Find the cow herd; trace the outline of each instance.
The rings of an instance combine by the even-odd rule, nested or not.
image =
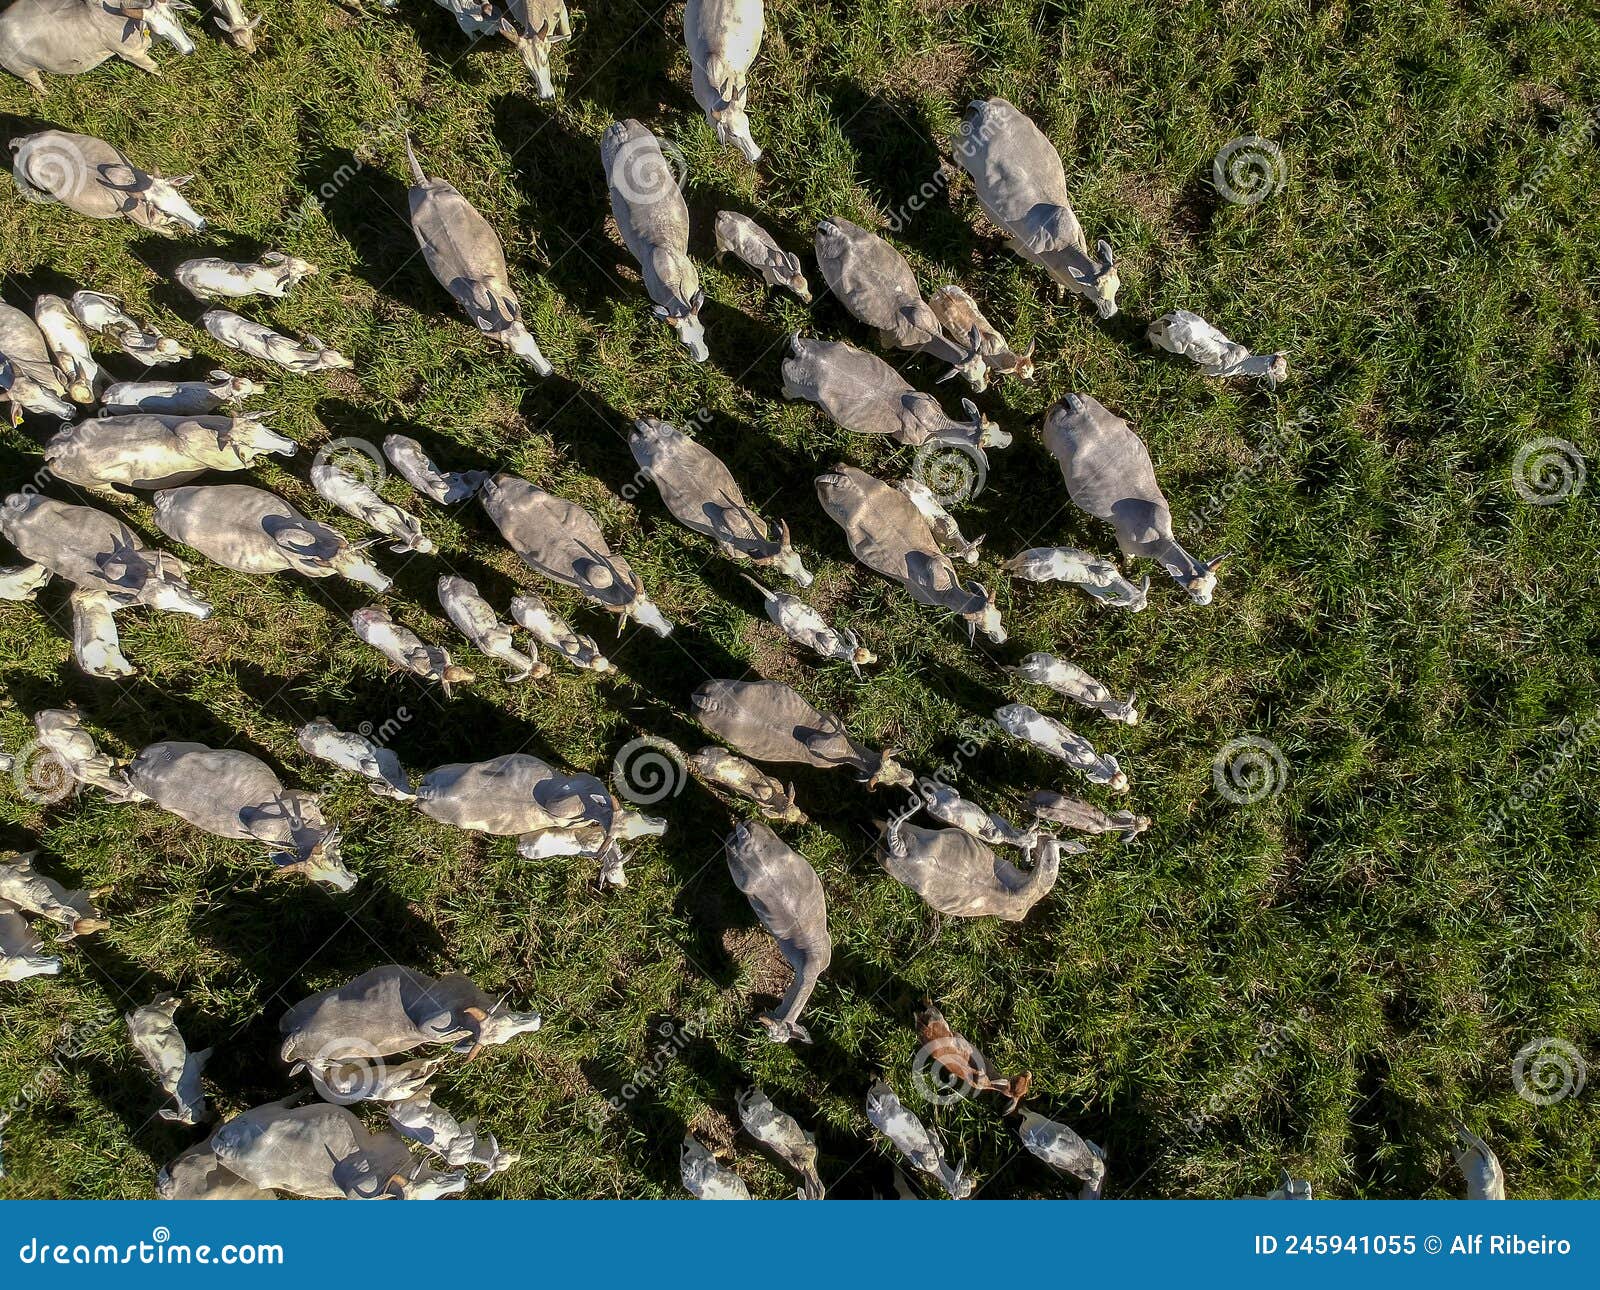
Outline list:
[[[243,407],[264,385],[219,369],[202,378],[111,382],[95,354],[114,351],[151,369],[192,358],[191,348],[127,313],[117,298],[86,290],[0,309],[0,383],[16,424],[31,416],[64,422],[44,446],[40,483],[4,499],[0,533],[26,563],[0,571],[0,597],[26,602],[54,577],[71,586],[74,661],[92,677],[128,676],[115,616],[137,606],[204,617],[214,612],[197,559],[249,576],[342,577],[382,597],[392,584],[373,545],[410,558],[436,552],[426,522],[323,453],[309,470],[316,495],[374,536],[358,542],[257,484],[211,482],[301,446]],[[1150,820],[1041,788],[1020,824],[853,735],[846,720],[776,680],[718,679],[683,697],[686,709],[716,741],[682,758],[695,777],[740,811],[724,846],[729,873],[792,971],[792,983],[762,1023],[772,1042],[811,1042],[804,1011],[833,957],[826,896],[815,868],[773,828],[806,820],[793,788],[762,767],[841,769],[866,786],[905,792],[878,839],[882,868],[944,916],[1022,921],[1056,884],[1062,855],[1087,849],[1061,832],[1136,839]],[[539,1027],[459,974],[436,978],[390,963],[297,1004],[282,1017],[282,1061],[312,1089],[233,1116],[160,1172],[163,1197],[438,1197],[514,1164],[494,1137],[433,1102],[432,1080],[445,1063]],[[623,843],[663,833],[668,823],[631,810],[601,778],[520,752],[411,774],[392,750],[321,717],[297,733],[306,754],[447,826],[513,840],[522,857],[586,856],[601,888],[627,883]],[[36,712],[38,743],[73,784],[170,813],[210,835],[258,843],[280,867],[343,892],[357,884],[316,792],[288,786],[258,757],[174,738],[148,746],[124,764],[104,753],[73,709]],[[766,615],[801,653],[863,673],[876,656],[802,596],[814,580],[784,518],[760,513],[726,464],[683,428],[643,415],[628,438],[635,461],[674,518],[752,576]],[[514,474],[443,470],[416,439],[391,434],[382,452],[420,500],[451,508],[473,502],[530,572],[664,638],[674,630],[646,583],[584,506]],[[888,240],[836,214],[818,222],[813,250],[822,283],[900,361],[925,355],[973,390],[1035,376],[1033,343],[1018,352],[958,284],[925,294],[910,263]],[[985,213],[1018,254],[1109,319],[1121,286],[1113,247],[1088,240],[1069,202],[1063,161],[1045,133],[1009,101],[975,102],[951,146]],[[995,592],[970,574],[980,552],[921,471],[892,482],[839,462],[815,476],[816,501],[858,563],[998,646],[1008,640]],[[1148,449],[1133,426],[1088,394],[1068,393],[1048,411],[1041,433],[1075,505],[1113,531],[1124,561],[1154,561],[1197,606],[1213,602],[1223,556],[1196,556],[1180,543]],[[783,395],[813,404],[844,432],[957,455],[981,468],[1013,438],[966,398],[957,417],[883,358],[842,341],[796,334],[781,365]],[[653,312],[695,362],[710,354],[687,205],[658,136],[636,119],[607,127],[598,148],[617,234],[637,264]],[[539,378],[552,372],[512,287],[500,234],[448,180],[430,176],[408,138],[409,221],[424,261],[473,326]],[[152,41],[190,52],[181,0],[15,0],[0,16],[0,64],[38,90],[116,57],[153,72]],[[10,141],[21,196],[169,235],[208,227],[181,188],[101,139],[50,129]],[[207,311],[200,324],[212,339],[261,365],[305,376],[354,365],[315,336],[290,336],[226,306],[311,290],[317,266],[277,251],[253,263],[191,258],[172,275]],[[548,676],[551,662],[603,675],[613,664],[539,595],[527,590],[501,611],[469,580],[449,573],[436,582],[443,618],[513,684]],[[748,91],[765,24],[761,0],[689,0],[683,19],[695,95],[721,143],[757,163]],[[930,1004],[917,1023],[934,1064],[957,1089],[1002,1097],[1023,1147],[1100,1196],[1106,1155],[1067,1126],[1024,1108],[1030,1076],[1002,1077]],[[62,943],[106,928],[88,893],[67,891],[19,855],[0,862],[0,981],[60,972],[24,914],[54,925]],[[550,52],[573,33],[561,0],[440,0],[470,37],[501,36],[516,46],[544,100],[556,95]],[[201,1078],[209,1052],[189,1052],[167,995],[128,1015],[129,1037],[172,1105],[159,1114],[185,1126],[210,1118]],[[992,713],[997,729],[1114,794],[1130,791],[1130,771],[1059,717],[1016,702]],[[1074,583],[1104,608],[1139,612],[1152,593],[1112,559],[1071,547],[1022,550],[1001,567],[1019,580]],[[975,1185],[933,1132],[880,1079],[865,1092],[865,1116],[930,1188],[961,1198]],[[377,601],[350,615],[353,634],[395,668],[449,692],[476,679],[441,640],[423,640]],[[1286,379],[1284,354],[1256,355],[1181,308],[1156,319],[1147,339],[1219,378]],[[722,210],[715,218],[715,250],[810,305],[806,266],[748,214]],[[742,1127],[796,1175],[803,1198],[825,1195],[813,1137],[757,1088],[737,1099]],[[1035,651],[1008,670],[1115,727],[1138,722],[1139,708],[1069,660]],[[682,1146],[682,1182],[696,1197],[748,1198],[745,1182],[691,1134]],[[1457,1147],[1473,1195],[1504,1195],[1499,1167],[1487,1145],[1465,1133]],[[259,23],[230,0],[216,0],[215,24],[240,51],[253,51]],[[105,508],[149,498],[160,547]],[[51,480],[83,490],[97,506],[50,497]],[[1275,1196],[1308,1197],[1309,1184],[1287,1178]],[[352,1107],[378,1108],[388,1122],[377,1130]]]

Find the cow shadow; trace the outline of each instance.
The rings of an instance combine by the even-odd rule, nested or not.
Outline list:
[[[417,252],[417,243],[410,226],[409,185],[379,165],[365,160],[346,147],[331,147],[319,136],[307,133],[301,139],[305,178],[330,225],[356,252],[351,271],[381,296],[397,299],[430,319],[453,315],[450,295],[434,280],[425,260]]]

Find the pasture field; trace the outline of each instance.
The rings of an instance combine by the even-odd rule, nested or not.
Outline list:
[[[599,639],[620,670],[510,685],[443,620],[433,583],[453,569],[500,606],[533,580],[471,504],[445,512],[389,477],[383,492],[421,515],[438,557],[376,556],[397,580],[385,603],[480,674],[452,700],[390,670],[348,630],[359,587],[195,567],[212,619],[123,614],[127,682],[92,681],[71,666],[64,590],[0,608],[1,743],[15,753],[33,737],[27,713],[73,701],[113,752],[175,737],[253,750],[293,784],[322,788],[361,884],[348,896],[273,875],[261,852],[91,793],[42,805],[0,784],[0,842],[102,897],[112,929],[64,949],[63,975],[0,988],[0,1107],[12,1105],[0,1197],[148,1197],[157,1168],[198,1136],[154,1118],[161,1101],[117,1017],[171,989],[192,1046],[215,1046],[208,1089],[225,1115],[284,1094],[276,1021],[288,1004],[384,961],[465,973],[547,1018],[541,1033],[446,1071],[437,1097],[495,1132],[523,1161],[474,1194],[513,1197],[674,1197],[685,1127],[731,1158],[760,1196],[793,1187],[737,1126],[733,1097],[752,1079],[817,1133],[835,1195],[890,1193],[890,1147],[869,1132],[862,1100],[880,1074],[969,1161],[983,1198],[1069,1195],[986,1100],[933,1108],[912,1091],[913,1010],[927,996],[1005,1072],[1033,1071],[1033,1105],[1106,1148],[1112,1198],[1261,1195],[1285,1167],[1327,1197],[1458,1196],[1449,1126],[1464,1121],[1497,1150],[1515,1196],[1596,1195],[1600,1108],[1593,1086],[1543,1106],[1519,1094],[1511,1068],[1526,1045],[1600,1058],[1600,546],[1595,411],[1600,392],[1600,26],[1588,5],[868,1],[858,6],[773,0],[751,94],[759,167],[720,147],[692,100],[678,3],[588,0],[556,62],[559,100],[545,105],[505,41],[471,47],[445,10],[419,0],[360,15],[325,0],[267,0],[262,51],[246,58],[191,18],[195,55],[159,50],[160,78],[111,64],[36,96],[12,77],[0,83],[7,138],[49,125],[99,135],[167,174],[195,173],[188,196],[213,227],[173,242],[0,194],[5,301],[78,285],[114,292],[218,365],[197,305],[163,275],[189,255],[282,249],[322,266],[286,303],[244,313],[320,336],[355,360],[354,372],[298,379],[229,355],[305,450],[255,473],[307,511],[357,535],[307,484],[310,455],[326,439],[411,433],[446,467],[516,471],[593,509],[679,631],[664,641],[536,587]],[[1022,925],[942,919],[880,870],[871,846],[898,794],[811,772],[794,776],[812,823],[783,833],[821,872],[837,949],[807,1016],[814,1045],[769,1046],[756,1019],[788,978],[721,859],[730,813],[694,782],[650,808],[672,827],[634,851],[627,889],[598,895],[588,860],[520,861],[511,842],[450,831],[303,756],[293,731],[315,715],[380,731],[411,771],[523,749],[598,773],[642,734],[700,747],[686,698],[703,679],[758,675],[791,683],[866,739],[1013,816],[1032,788],[1085,789],[1070,771],[1001,737],[988,715],[1011,698],[1062,716],[1120,758],[1152,829],[1130,847],[1098,838]],[[977,397],[1017,443],[994,453],[986,490],[958,512],[1013,635],[994,648],[854,564],[811,485],[836,460],[902,475],[912,450],[854,438],[779,393],[784,344],[797,331],[876,344],[821,288],[809,247],[817,219],[834,213],[880,230],[913,261],[925,289],[959,281],[1017,345],[1038,340],[1039,375]],[[1035,544],[1116,550],[1110,530],[1076,512],[1038,435],[1048,405],[1073,389],[1095,394],[1145,435],[1183,536],[1202,556],[1232,550],[1214,605],[1195,608],[1158,569],[1145,613],[1105,611],[1073,588],[1008,582],[997,561]],[[811,600],[880,656],[864,677],[801,659],[763,619],[754,592],[636,481],[625,432],[644,413],[685,425],[723,457],[765,514],[785,517],[818,579]],[[1119,252],[1122,313],[1104,323],[1007,250],[950,164],[949,137],[971,99],[1010,97],[1060,148],[1081,222]],[[711,361],[695,366],[658,323],[610,223],[598,139],[610,121],[633,116],[682,150]],[[558,374],[542,382],[472,333],[422,263],[406,221],[404,129],[430,172],[452,180],[500,231],[533,331]],[[1289,352],[1292,378],[1277,390],[1212,380],[1143,340],[1150,319],[1189,307],[1254,348]],[[802,255],[820,298],[811,309],[710,258],[715,211],[744,210]],[[1001,670],[1044,648],[1141,697],[1143,724],[1112,727]],[[1227,201],[1214,184],[1213,158],[1244,135],[1271,141],[1283,167],[1260,202]],[[1282,753],[1272,790],[1243,805],[1218,790],[1218,753],[1250,735]],[[0,433],[7,491],[35,479],[46,421]],[[899,359],[914,382],[956,404],[933,362]],[[145,502],[124,513],[153,535]]]

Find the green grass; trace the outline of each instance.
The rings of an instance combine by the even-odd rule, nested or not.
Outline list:
[[[485,1195],[674,1196],[683,1129],[731,1144],[735,1092],[752,1079],[817,1131],[838,1195],[888,1191],[888,1147],[871,1139],[861,1104],[882,1073],[969,1158],[987,1197],[1066,1194],[986,1103],[933,1111],[911,1094],[912,1010],[927,995],[1003,1069],[1035,1072],[1036,1105],[1107,1148],[1113,1197],[1259,1195],[1285,1165],[1329,1197],[1451,1196],[1462,1188],[1445,1152],[1456,1117],[1492,1142],[1518,1196],[1593,1195],[1600,1157],[1595,1091],[1539,1108],[1513,1090],[1512,1055],[1548,1035],[1600,1056],[1596,741],[1563,735],[1595,713],[1600,623],[1595,485],[1555,506],[1525,505],[1511,481],[1517,448],[1553,436],[1595,456],[1600,163],[1583,133],[1600,81],[1600,32],[1576,7],[1530,3],[1325,5],[981,4],[872,0],[860,7],[773,3],[753,94],[760,170],[719,149],[690,96],[679,9],[591,1],[558,59],[561,99],[542,105],[504,42],[470,50],[443,9],[409,0],[400,16],[354,16],[323,0],[272,0],[263,52],[247,59],[209,38],[154,79],[124,65],[53,83],[48,99],[0,84],[10,135],[47,124],[99,134],[167,173],[189,172],[213,233],[179,245],[0,197],[0,262],[10,303],[71,283],[106,290],[219,359],[166,270],[201,246],[249,254],[275,246],[323,266],[270,320],[316,333],[355,359],[355,373],[303,380],[266,372],[278,425],[301,441],[412,432],[447,466],[516,470],[593,508],[680,631],[666,643],[551,596],[611,650],[622,671],[507,687],[444,623],[431,587],[446,566],[475,579],[500,607],[529,576],[479,515],[414,501],[442,555],[403,561],[387,604],[482,675],[452,702],[388,671],[347,629],[359,588],[197,568],[215,617],[123,616],[131,681],[93,682],[71,667],[61,589],[34,606],[0,605],[1,740],[16,749],[36,708],[75,701],[115,752],[174,737],[250,748],[326,798],[362,884],[348,897],[273,876],[258,852],[205,837],[155,810],[86,796],[46,809],[0,792],[0,840],[104,896],[113,929],[67,949],[62,977],[0,987],[0,1102],[28,1098],[6,1135],[5,1196],[139,1196],[192,1134],[153,1119],[160,1099],[119,1027],[92,1023],[175,988],[191,1044],[217,1046],[209,1088],[224,1114],[282,1094],[276,1019],[293,1001],[385,960],[466,973],[548,1016],[541,1034],[447,1072],[439,1097],[524,1155]],[[293,730],[319,712],[345,727],[401,721],[393,746],[412,770],[526,748],[596,772],[640,732],[698,747],[685,699],[707,675],[781,678],[926,770],[973,741],[957,783],[1009,813],[1032,787],[1075,785],[987,722],[1003,695],[1061,711],[998,670],[1031,649],[1053,649],[1144,700],[1147,722],[1132,731],[1066,715],[1124,761],[1151,832],[1065,861],[1057,890],[1020,926],[940,919],[882,872],[869,851],[885,803],[841,777],[797,776],[813,824],[785,832],[823,875],[837,950],[809,1015],[815,1046],[769,1047],[755,1019],[785,978],[719,855],[729,814],[694,784],[662,807],[672,831],[637,851],[626,891],[596,896],[587,861],[521,862],[510,842],[454,833],[306,759]],[[957,279],[1018,344],[1038,338],[1040,376],[981,399],[1016,440],[961,523],[987,538],[981,577],[999,589],[1013,641],[991,650],[858,567],[814,501],[811,478],[836,459],[902,473],[910,451],[855,440],[779,395],[782,341],[797,329],[873,343],[832,299],[807,309],[709,261],[714,210],[746,210],[807,256],[815,220],[833,213],[880,225],[936,173],[967,101],[1007,95],[1058,143],[1082,223],[1120,252],[1123,313],[1103,324],[1001,246],[963,179],[910,215],[895,237],[928,288]],[[1109,531],[1073,510],[1037,432],[1048,404],[1072,389],[1091,392],[1142,430],[1182,526],[1201,515],[1200,552],[1236,551],[1213,607],[1193,608],[1163,579],[1143,615],[1103,613],[1072,589],[1007,585],[995,562],[1030,544],[1113,548]],[[862,681],[787,653],[744,584],[647,491],[629,504],[628,419],[643,412],[681,421],[706,410],[699,433],[820,568],[816,601],[883,659]],[[683,149],[712,361],[693,366],[658,324],[608,222],[598,136],[633,115]],[[397,112],[430,169],[457,184],[500,230],[535,334],[561,375],[539,383],[473,336],[413,252]],[[1183,305],[1247,343],[1290,351],[1293,379],[1276,393],[1210,381],[1142,342],[1149,319]],[[1282,146],[1287,185],[1255,207],[1223,203],[1209,182],[1217,150],[1250,132]],[[1290,767],[1281,796],[1236,807],[1212,786],[1216,750],[1244,733],[1276,742]],[[599,1113],[656,1051],[660,1026],[705,1014],[706,1027],[620,1112]],[[7,480],[31,479],[45,424],[0,435]],[[320,518],[303,456],[259,477]],[[791,1186],[746,1138],[736,1165],[760,1195]],[[1491,236],[1491,215],[1537,173],[1537,191]]]

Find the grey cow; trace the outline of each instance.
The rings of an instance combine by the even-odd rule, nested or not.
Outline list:
[[[585,509],[513,475],[499,473],[484,482],[477,497],[509,545],[526,564],[548,578],[574,588],[609,611],[620,615],[619,631],[631,616],[663,638],[673,629],[646,594],[641,581],[626,560],[610,550],[598,521]]]
[[[1073,502],[1085,513],[1113,524],[1124,558],[1143,557],[1158,561],[1198,605],[1210,605],[1216,584],[1216,572],[1228,556],[1222,555],[1205,562],[1194,558],[1175,538],[1169,505],[1157,481],[1148,449],[1134,430],[1090,395],[1069,394],[1049,411],[1044,426],[1044,443],[1057,459]]]
[[[1136,705],[1136,690],[1125,699],[1119,699],[1109,688],[1076,665],[1046,652],[1035,652],[1026,656],[1017,667],[1006,669],[1018,677],[1049,688],[1111,721],[1132,725],[1138,724],[1140,718]]]
[[[56,365],[45,336],[35,319],[20,309],[0,302],[0,389],[9,405],[13,424],[20,423],[22,412],[29,412],[61,418],[71,418],[76,412],[69,400],[67,385]]]
[[[423,171],[407,138],[406,146],[412,181],[408,196],[411,225],[428,267],[479,331],[527,363],[541,377],[554,371],[525,325],[520,301],[511,286],[502,243],[490,224],[453,185],[442,179],[429,179]]]
[[[206,257],[187,260],[177,266],[173,276],[197,299],[208,300],[265,296],[276,299],[284,298],[301,280],[318,272],[316,265],[280,252],[267,252],[258,263],[233,262],[217,257]]]
[[[452,685],[471,683],[476,677],[472,671],[454,663],[444,648],[423,642],[414,632],[396,621],[385,608],[368,605],[353,612],[350,619],[352,628],[359,639],[376,650],[397,668],[425,680],[438,682],[447,697],[452,697]]]
[[[222,566],[241,573],[260,574],[291,570],[307,577],[322,578],[338,574],[378,592],[386,591],[391,583],[336,531],[308,518],[275,494],[246,485],[187,486],[158,492],[154,499],[156,525],[168,536],[195,549]]]
[[[217,11],[212,20],[230,44],[245,53],[254,53],[256,49],[256,31],[263,22],[264,15],[259,15],[253,19],[248,18],[239,0],[212,0]]]
[[[1020,1141],[1029,1152],[1054,1168],[1077,1178],[1082,1183],[1079,1199],[1092,1200],[1101,1198],[1106,1171],[1104,1151],[1095,1144],[1084,1139],[1069,1127],[1032,1112],[1024,1111],[1018,1129]]]
[[[319,717],[297,730],[297,743],[307,754],[338,768],[352,772],[369,781],[370,790],[374,795],[405,801],[414,800],[416,796],[396,754],[392,750],[377,744],[362,733],[341,731],[324,717]]]
[[[714,791],[721,790],[753,803],[765,819],[779,822],[804,823],[807,819],[796,803],[793,785],[787,787],[779,780],[762,771],[752,763],[718,746],[710,745],[687,757],[689,769]]]
[[[200,1080],[201,1074],[213,1051],[209,1048],[195,1052],[190,1051],[175,1022],[175,1014],[181,1003],[176,996],[167,994],[127,1014],[125,1019],[134,1045],[152,1071],[162,1091],[175,1101],[177,1108],[162,1108],[159,1113],[161,1119],[187,1125],[196,1125],[208,1117]]]
[[[724,557],[779,571],[804,588],[814,580],[792,547],[787,524],[780,519],[776,532],[748,503],[730,471],[715,454],[668,423],[652,417],[638,419],[628,442],[641,471],[655,484],[669,510],[683,525],[713,540]]]
[[[763,0],[687,0],[684,16],[685,41],[691,61],[693,95],[715,131],[718,141],[736,149],[753,165],[763,154],[751,135],[748,113],[748,74],[761,45],[764,32]]]
[[[804,303],[811,303],[812,295],[798,256],[781,248],[771,234],[746,215],[725,210],[717,213],[714,230],[718,259],[730,254],[758,274],[768,286],[790,290]]]
[[[1052,790],[1039,790],[1030,795],[1028,803],[1036,817],[1089,834],[1117,833],[1126,845],[1150,827],[1152,819],[1124,810],[1108,813],[1093,805]]]
[[[179,192],[193,177],[165,178],[137,166],[116,147],[96,137],[52,130],[11,139],[14,178],[23,196],[38,202],[59,202],[81,216],[103,220],[123,218],[164,236],[176,236],[182,231],[202,232],[206,222]]]
[[[861,676],[861,666],[876,662],[876,655],[860,645],[859,639],[852,629],[836,629],[827,622],[819,612],[796,596],[772,592],[753,579],[746,578],[763,595],[768,618],[794,643],[812,651],[825,660],[846,662],[850,664],[857,677]]]
[[[297,443],[265,425],[266,411],[232,417],[163,415],[146,413],[96,417],[62,429],[44,447],[44,458],[57,478],[100,491],[123,489],[163,489],[187,483],[210,470],[230,472],[251,468],[265,454],[294,456]]]
[[[953,444],[985,462],[984,448],[1008,446],[1012,440],[967,399],[961,401],[968,420],[954,421],[933,396],[914,389],[888,362],[845,343],[798,337],[791,339],[790,356],[782,363],[783,396],[815,403],[837,424],[853,433],[890,436],[912,447],[931,442]]]
[[[555,91],[551,76],[550,56],[554,46],[571,39],[573,33],[571,19],[564,0],[504,0],[504,11],[499,20],[499,32],[516,46],[525,66],[534,74],[538,96],[545,100],[554,99]]]
[[[889,751],[880,752],[852,739],[838,715],[819,711],[790,687],[779,682],[711,680],[696,689],[689,700],[695,715],[707,730],[757,762],[793,763],[828,769],[844,766],[852,768],[872,789],[880,783],[907,788],[915,778]]]
[[[1006,234],[1015,252],[1046,270],[1062,290],[1079,294],[1095,305],[1102,319],[1116,315],[1120,279],[1111,245],[1102,238],[1092,252],[1068,197],[1063,164],[1053,144],[1033,122],[1004,98],[975,102],[954,141],[953,157],[973,178],[980,204],[991,221]]]
[[[903,586],[918,603],[943,608],[960,615],[968,624],[970,637],[980,630],[997,645],[1008,638],[992,593],[979,582],[962,582],[951,559],[941,551],[925,519],[912,501],[888,484],[852,467],[841,465],[817,478],[816,486],[824,511],[843,529],[853,554],[860,563]]]
[[[419,442],[406,436],[391,433],[383,442],[383,453],[403,479],[421,494],[442,505],[448,505],[474,497],[488,474],[482,471],[444,472],[438,469]]]
[[[274,1191],[257,1187],[226,1168],[217,1160],[211,1139],[208,1138],[185,1151],[162,1167],[157,1175],[155,1191],[162,1200],[196,1200],[219,1201],[242,1200],[277,1200]]]
[[[1149,576],[1138,586],[1132,585],[1113,561],[1076,548],[1066,547],[1038,547],[1025,550],[1005,563],[1004,568],[1014,576],[1030,582],[1062,581],[1078,585],[1099,603],[1136,612],[1142,611],[1148,604]]]
[[[1117,792],[1127,791],[1130,782],[1113,755],[1098,753],[1091,741],[1077,734],[1063,723],[1027,705],[1014,703],[1002,706],[994,714],[997,722],[1006,733],[1065,762],[1081,772],[1093,783],[1103,785]]]
[[[203,381],[160,381],[120,382],[112,385],[101,394],[101,414],[106,416],[145,413],[184,416],[210,414],[227,405],[244,401],[259,392],[261,387],[248,378],[234,376],[224,370],[216,369]]]
[[[877,331],[881,344],[928,355],[952,367],[947,376],[962,375],[976,391],[986,388],[989,369],[980,350],[976,333],[957,342],[947,336],[940,319],[923,297],[911,266],[889,242],[841,216],[820,220],[815,238],[815,251],[822,277],[850,314]]]
[[[227,347],[300,374],[306,374],[354,367],[351,361],[316,336],[306,335],[299,341],[227,309],[213,309],[202,315],[202,324],[207,333]]]
[[[1146,337],[1157,348],[1189,358],[1208,375],[1218,377],[1252,377],[1262,380],[1271,390],[1288,377],[1288,365],[1285,353],[1254,354],[1245,346],[1232,341],[1198,314],[1180,309],[1164,314],[1149,326]]]
[[[267,764],[238,749],[214,749],[195,742],[169,741],[149,745],[136,755],[127,769],[131,785],[157,806],[214,836],[258,842],[269,849],[282,872],[292,872],[348,892],[357,881],[341,860],[339,831],[326,823],[316,794],[285,788]]]
[[[192,54],[194,47],[177,14],[193,7],[182,0],[16,0],[0,16],[0,65],[26,81],[37,93],[48,93],[40,72],[70,76],[88,71],[116,56],[148,72],[159,73],[159,65],[149,56],[153,37],[165,40],[182,54]]]
[[[688,255],[689,218],[687,205],[655,135],[636,120],[613,123],[602,136],[602,161],[606,174],[613,217],[626,247],[639,264],[655,317],[668,324],[696,362],[709,358],[699,314],[705,300],[697,270]]]
[[[1053,837],[1043,837],[1029,853],[1033,866],[1025,871],[995,853],[988,845],[961,828],[927,829],[908,823],[908,816],[920,809],[920,801],[903,814],[887,821],[879,845],[879,859],[888,874],[918,893],[935,910],[953,917],[997,917],[1006,921],[1019,922],[1054,887],[1059,873],[1060,845]]]
[[[344,984],[312,995],[287,1010],[280,1021],[280,1056],[294,1075],[306,1070],[343,1083],[349,1077],[344,1068],[366,1064],[426,1046],[443,1044],[471,1059],[485,1046],[497,1046],[539,1029],[543,1021],[537,1012],[523,1013],[508,1009],[463,974],[451,973],[437,979],[410,968],[392,964],[375,967]]]
[[[765,823],[740,821],[726,841],[725,850],[731,876],[752,907],[762,925],[777,940],[779,951],[795,975],[776,1011],[762,1018],[770,1040],[781,1044],[793,1039],[811,1043],[809,1031],[798,1020],[821,976],[831,962],[832,942],[828,927],[825,893],[811,863],[787,846]]]
[[[801,1199],[817,1200],[825,1198],[825,1189],[817,1170],[818,1153],[814,1136],[804,1130],[794,1118],[777,1108],[759,1087],[752,1087],[738,1095],[737,1104],[741,1122],[746,1132],[767,1147],[802,1178]]]

